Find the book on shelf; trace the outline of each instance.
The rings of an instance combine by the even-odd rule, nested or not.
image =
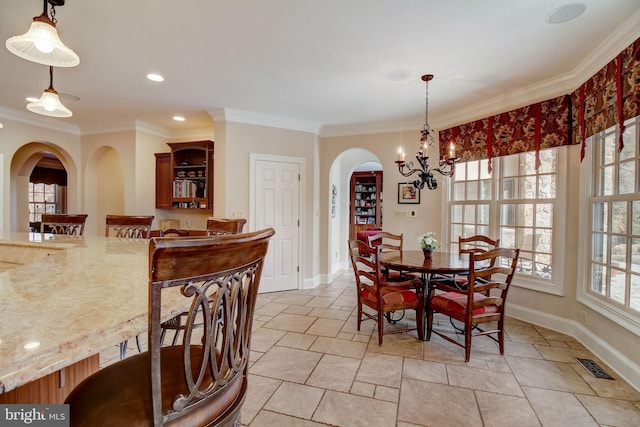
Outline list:
[[[196,197],[197,189],[197,183],[193,181],[187,180],[173,180],[173,198],[191,198]]]

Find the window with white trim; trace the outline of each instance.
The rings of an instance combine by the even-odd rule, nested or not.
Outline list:
[[[457,165],[452,180],[449,210],[450,208],[450,252],[458,253],[458,236],[486,235],[491,237],[490,226],[491,203],[493,194],[493,182],[488,171],[488,160],[464,162]]]
[[[29,222],[37,222],[41,221],[43,213],[56,213],[58,210],[58,203],[57,199],[58,189],[58,184],[30,183],[29,184]]]
[[[542,288],[532,287],[543,291],[556,286],[555,294],[562,285],[553,285],[554,277],[558,278],[560,268],[554,266],[553,258],[554,242],[554,228],[558,226],[554,212],[565,210],[558,203],[558,166],[560,153],[565,157],[565,147],[547,149],[539,151],[540,166],[536,168],[536,152],[528,152],[492,159],[493,172],[489,175],[486,160],[466,162],[457,165],[451,184],[449,196],[450,222],[449,232],[450,250],[457,253],[457,242],[460,235],[467,237],[477,233],[500,239],[500,246],[521,249],[518,265],[519,284],[523,284],[522,278],[532,283],[542,283]]]
[[[623,135],[624,149],[618,153],[618,137],[620,129],[616,126],[602,132],[591,139],[592,153],[592,172],[591,195],[589,200],[591,219],[590,223],[591,235],[587,281],[587,291],[590,296],[598,299],[602,303],[633,316],[640,316],[640,159],[638,129],[640,117],[628,121]]]

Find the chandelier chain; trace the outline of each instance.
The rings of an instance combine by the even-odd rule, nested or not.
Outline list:
[[[50,18],[54,25],[57,24],[57,20],[55,16],[56,14],[55,6],[53,5],[51,5],[50,12]]]
[[[428,90],[429,82],[427,78],[425,81],[425,123],[423,129],[428,132],[430,132],[430,127],[428,123]]]

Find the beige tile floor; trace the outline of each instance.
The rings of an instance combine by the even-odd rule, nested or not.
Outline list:
[[[470,363],[465,363],[462,349],[435,336],[428,342],[419,342],[415,333],[385,335],[383,346],[378,346],[375,325],[372,321],[364,322],[360,332],[356,331],[355,290],[351,274],[346,273],[332,282],[312,290],[261,294],[256,305],[248,395],[242,410],[242,424],[249,427],[374,426],[640,426],[640,394],[621,379],[608,380],[595,378],[576,361],[576,357],[591,358],[615,378],[616,374],[573,338],[547,329],[508,318],[504,356],[500,355],[496,343],[485,336],[474,338]],[[117,357],[117,347],[103,355],[105,364]],[[448,321],[442,318],[435,327],[452,330]]]

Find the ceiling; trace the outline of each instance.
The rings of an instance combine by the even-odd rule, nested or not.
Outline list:
[[[39,96],[49,83],[48,67],[20,59],[5,48],[0,49],[1,88],[0,95],[0,118],[67,124],[85,133],[129,123],[143,123],[172,134],[210,126],[222,113],[228,119],[315,131],[322,135],[357,133],[375,130],[423,127],[425,87],[419,76],[428,73],[436,75],[429,87],[429,120],[433,128],[453,125],[571,91],[640,35],[640,0],[576,0],[587,5],[584,14],[564,24],[547,24],[545,15],[569,1],[557,0],[194,0],[67,0],[65,5],[57,8],[58,31],[63,42],[80,56],[80,66],[54,69],[54,86],[74,116],[67,119],[44,118],[26,111],[26,96]],[[32,18],[42,12],[43,0],[3,0],[0,16],[0,40],[27,32]],[[152,83],[144,77],[151,71],[164,75],[164,83]],[[184,123],[171,120],[174,114],[186,117]]]

